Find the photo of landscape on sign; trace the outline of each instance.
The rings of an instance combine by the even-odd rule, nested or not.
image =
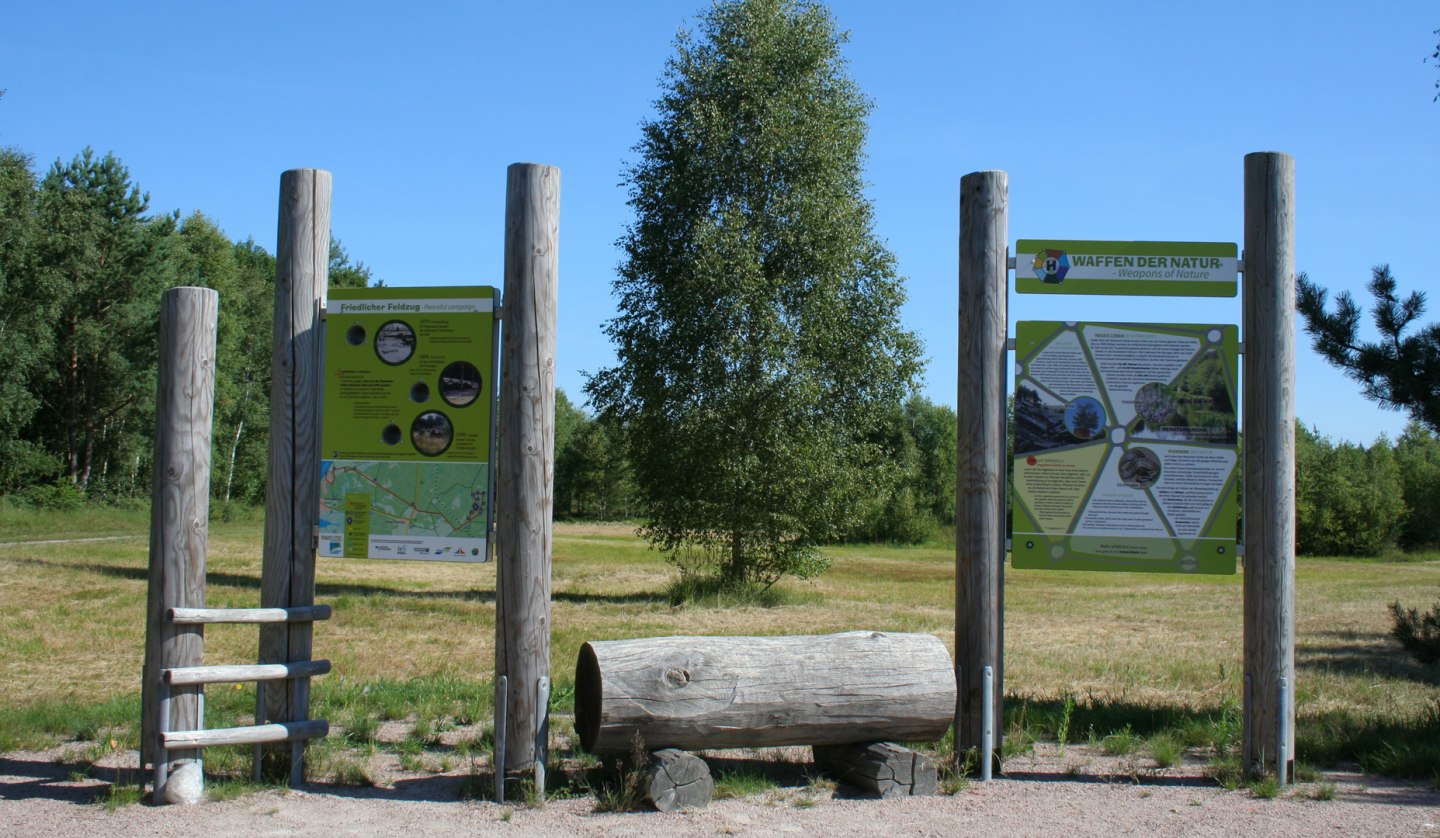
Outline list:
[[[331,557],[486,562],[492,514],[491,452],[493,443],[494,288],[332,288],[327,312],[323,403],[319,556]]]
[[[1236,413],[1238,330],[1232,325],[1138,324],[1025,321],[1017,322],[1014,416],[1012,563],[1015,568],[1071,569],[1224,574],[1235,573],[1238,462]]]

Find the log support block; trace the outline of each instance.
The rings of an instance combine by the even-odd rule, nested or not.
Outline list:
[[[883,798],[937,794],[938,774],[936,764],[923,754],[890,742],[874,742],[848,745],[818,745],[813,748],[816,765],[819,771],[833,779],[879,795]]]
[[[686,751],[675,749],[663,749],[651,753],[644,767],[646,799],[660,812],[672,812],[684,809],[705,808],[714,797],[714,783],[707,763],[702,759]]]

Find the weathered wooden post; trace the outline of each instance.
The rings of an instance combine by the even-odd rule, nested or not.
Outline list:
[[[548,716],[544,704],[549,682],[553,474],[554,454],[555,364],[560,170],[546,165],[519,163],[509,166],[506,203],[504,284],[497,464],[497,557],[496,676],[506,680],[505,702],[496,708],[496,727],[507,731],[504,764],[497,767],[497,786],[503,787],[505,774],[532,768],[542,777],[548,753]]]
[[[1285,783],[1294,753],[1294,589],[1295,543],[1294,311],[1295,299],[1294,236],[1294,162],[1288,154],[1261,151],[1244,157],[1243,339],[1245,344],[1243,409],[1245,489],[1244,506],[1244,710],[1243,761],[1246,771],[1256,776],[1274,764],[1279,781]]]
[[[161,299],[148,597],[141,722],[142,764],[170,761],[169,781],[153,790],[153,802],[197,803],[203,786],[199,750],[167,751],[159,745],[159,729],[199,729],[203,711],[201,686],[179,690],[169,702],[168,723],[158,725],[160,672],[166,668],[196,666],[203,662],[203,626],[177,625],[164,619],[167,608],[204,608],[218,295],[213,289],[186,287],[169,289]]]
[[[956,640],[958,698],[955,717],[957,754],[983,747],[985,700],[990,700],[994,719],[1003,718],[1003,585],[1005,498],[1005,391],[1007,354],[1008,222],[1008,176],[1001,170],[974,172],[962,177],[960,208],[958,387],[957,391]],[[993,692],[984,696],[984,667],[994,667]],[[993,754],[1000,751],[1000,734],[997,730],[990,744]]]
[[[261,607],[284,608],[314,605],[315,573],[314,529],[318,514],[319,469],[321,312],[326,298],[330,237],[331,173],[316,169],[296,169],[282,173],[279,211],[270,416],[270,442],[261,587]],[[304,678],[263,685],[257,697],[256,723],[295,721],[309,718],[309,679]],[[262,625],[259,646],[260,664],[311,660],[312,626],[308,621]],[[257,755],[256,774],[277,779],[288,777],[293,786],[303,781],[303,739],[285,745],[267,746]]]

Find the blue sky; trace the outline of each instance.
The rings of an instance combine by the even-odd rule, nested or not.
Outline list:
[[[631,217],[621,179],[677,33],[706,1],[398,3],[96,3],[59,1],[10,8],[0,42],[0,143],[32,154],[39,170],[88,146],[120,156],[158,211],[205,212],[234,239],[250,237],[274,251],[279,173],[291,167],[319,167],[334,173],[333,230],[350,252],[390,285],[501,284],[505,168],[518,160],[553,164],[562,170],[559,385],[579,402],[583,376],[614,361],[601,326],[615,311],[609,288],[619,256],[614,244]],[[1425,2],[1210,2],[1204,3],[930,2],[835,0],[827,4],[851,39],[845,51],[852,77],[874,101],[866,170],[877,227],[909,281],[905,323],[922,335],[930,361],[923,392],[938,403],[955,404],[958,184],[964,173],[994,167],[1010,174],[1010,238],[1241,241],[1243,157],[1250,151],[1283,150],[1297,159],[1297,266],[1334,291],[1349,289],[1363,301],[1371,265],[1388,261],[1404,289],[1432,290],[1427,322],[1440,319],[1434,267],[1440,238],[1440,104],[1432,101],[1440,69],[1425,60],[1435,48],[1440,6]],[[1406,417],[1365,402],[1356,386],[1313,354],[1298,336],[1297,416],[1330,437],[1365,443],[1400,432]],[[1239,323],[1239,300],[1012,296],[1011,319]]]

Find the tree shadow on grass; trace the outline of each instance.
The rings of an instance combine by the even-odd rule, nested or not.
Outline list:
[[[316,582],[316,597],[318,601],[346,596],[361,597],[382,596],[421,601],[471,601],[489,604],[495,601],[494,590],[412,590],[401,587],[358,583]],[[551,601],[579,604],[648,604],[669,605],[668,595],[663,592],[642,592],[619,594],[608,594],[560,591],[552,593]],[[148,582],[148,571],[143,568],[95,563],[76,563],[29,558],[11,560],[15,564],[64,568],[133,581]],[[219,572],[206,572],[207,585],[259,590],[262,582],[258,576]]]
[[[1309,633],[1296,647],[1296,670],[1315,672],[1330,672],[1351,676],[1382,676],[1440,687],[1440,666],[1426,666],[1417,661],[1387,634],[1368,632],[1330,630]]]
[[[130,785],[142,779],[137,769],[99,767],[83,761],[64,760],[60,761],[12,756],[0,756],[0,795],[0,799],[20,801],[38,799],[54,800],[81,806],[95,805],[107,801],[115,784]]]

